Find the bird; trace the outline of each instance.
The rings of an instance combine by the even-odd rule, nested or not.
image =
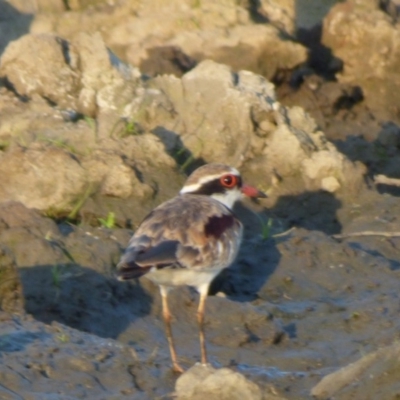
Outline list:
[[[210,163],[197,168],[187,179],[178,195],[155,208],[147,215],[136,230],[116,267],[117,278],[122,281],[138,278],[145,275],[148,279],[159,286],[162,303],[162,311],[173,370],[180,373],[184,371],[178,361],[171,329],[172,316],[168,304],[167,297],[170,290],[180,286],[194,287],[200,295],[197,316],[202,364],[207,364],[207,356],[204,329],[205,304],[211,282],[224,269],[231,265],[235,259],[242,241],[243,226],[232,210],[235,203],[245,196],[256,198],[267,197],[264,193],[254,187],[244,184],[241,175],[236,168],[218,163]]]

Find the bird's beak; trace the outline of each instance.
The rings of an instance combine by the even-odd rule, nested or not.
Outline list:
[[[266,198],[267,196],[266,194],[256,188],[253,187],[249,185],[243,184],[242,189],[241,187],[241,192],[245,195],[249,197],[258,198]]]

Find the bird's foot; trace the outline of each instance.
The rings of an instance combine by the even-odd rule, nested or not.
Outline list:
[[[172,370],[176,373],[184,373],[185,371],[178,363],[174,363],[172,367]]]

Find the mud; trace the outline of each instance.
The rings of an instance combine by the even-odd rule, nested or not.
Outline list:
[[[267,392],[275,391],[289,399],[307,399],[311,389],[324,375],[360,358],[364,354],[397,340],[399,328],[397,317],[399,304],[398,281],[400,266],[399,250],[400,238],[362,237],[335,240],[331,233],[373,230],[399,232],[399,205],[395,198],[368,190],[360,198],[364,203],[338,207],[327,215],[312,216],[304,228],[297,227],[284,236],[263,238],[252,211],[238,210],[247,222],[246,241],[236,263],[214,282],[213,295],[207,300],[206,329],[211,364],[217,367],[227,366],[245,375]],[[121,283],[113,279],[111,266],[115,263],[131,232],[125,229],[107,229],[56,224],[29,211],[30,219],[35,218],[35,228],[15,227],[3,230],[1,241],[11,248],[18,231],[18,254],[23,257],[24,249],[29,249],[25,259],[19,259],[25,309],[31,317],[3,315],[5,319],[0,326],[2,369],[2,395],[4,399],[75,398],[158,398],[172,394],[176,377],[170,370],[169,356],[163,328],[159,290],[145,279],[132,283]],[[173,327],[182,364],[188,368],[199,360],[196,317],[197,294],[184,288],[172,293],[170,301],[175,318]],[[276,217],[274,208],[265,216],[273,217],[273,234],[293,224],[293,218],[302,219],[301,206],[298,213],[293,209],[288,217]],[[6,209],[16,215],[18,209]]]
[[[381,174],[400,179],[400,121],[396,110],[387,118],[387,112],[367,106],[357,85],[338,83],[331,69],[319,70],[311,59],[307,68],[283,73],[275,78],[278,98],[284,105],[300,105],[313,116],[330,141],[351,160],[360,162],[366,166],[365,183],[355,195],[336,195],[321,191],[297,192],[296,187],[288,194],[256,204],[246,203],[235,210],[246,226],[245,239],[237,261],[216,279],[212,286],[206,309],[206,333],[210,363],[217,368],[227,367],[244,375],[260,387],[265,399],[275,398],[299,400],[311,399],[311,389],[325,376],[362,358],[367,354],[399,340],[400,208],[398,187],[373,183],[374,175]],[[158,399],[173,398],[177,376],[171,370],[167,343],[165,339],[158,288],[145,278],[129,283],[118,282],[114,277],[114,268],[136,225],[153,205],[174,195],[184,177],[182,172],[178,181],[166,186],[147,203],[127,207],[127,200],[108,199],[95,210],[128,209],[133,215],[122,217],[112,228],[100,227],[96,215],[72,221],[48,217],[19,203],[0,204],[0,278],[5,270],[12,278],[1,281],[0,294],[6,289],[13,295],[0,305],[0,399],[50,400],[95,399]],[[170,293],[170,307],[174,314],[173,328],[178,354],[183,366],[188,369],[200,359],[196,313],[198,295],[188,287]],[[195,61],[175,49],[153,51],[165,58],[178,59],[181,73],[192,67]],[[397,374],[390,373],[380,388],[379,399],[396,399]],[[373,398],[373,388],[354,394],[338,393],[337,399]],[[156,68],[148,60],[141,65],[151,74],[165,70],[176,72],[170,65]],[[256,186],[260,177],[244,166],[244,176]],[[308,36],[308,46],[319,41]],[[20,284],[16,279],[18,269]]]

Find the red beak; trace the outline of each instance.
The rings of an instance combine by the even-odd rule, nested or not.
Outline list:
[[[241,189],[241,190],[243,194],[249,197],[258,198],[266,198],[267,196],[266,194],[255,188],[251,186],[244,184],[243,185]]]

